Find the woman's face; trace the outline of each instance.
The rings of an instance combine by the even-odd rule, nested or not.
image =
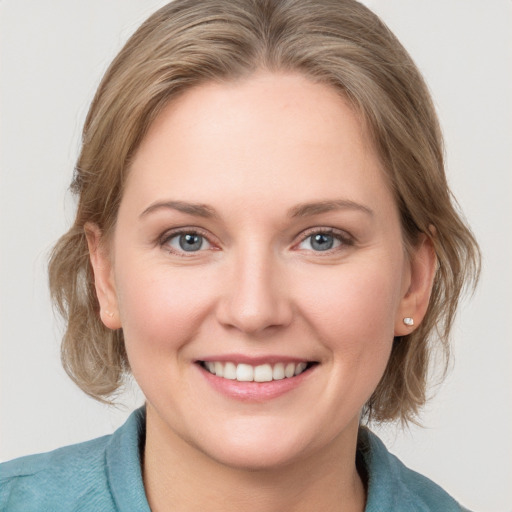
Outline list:
[[[398,212],[379,161],[354,112],[333,88],[311,82],[299,75],[261,73],[243,81],[203,85],[190,90],[169,105],[155,121],[133,160],[108,257],[95,266],[101,303],[116,314],[105,323],[123,329],[130,366],[148,401],[148,416],[173,442],[186,444],[215,460],[231,466],[257,468],[282,464],[328,450],[338,443],[354,442],[361,409],[375,389],[386,367],[394,335],[405,334],[402,317],[413,316],[410,306],[411,266],[404,253]]]

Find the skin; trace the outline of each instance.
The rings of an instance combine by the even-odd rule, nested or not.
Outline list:
[[[417,326],[426,312],[436,260],[429,244],[423,239],[409,257],[405,254],[397,209],[379,160],[352,108],[334,89],[294,74],[259,73],[241,81],[230,83],[209,83],[190,90],[169,105],[154,122],[133,160],[112,239],[104,244],[98,227],[88,223],[86,227],[103,322],[111,329],[123,328],[131,369],[147,399],[147,437],[144,458],[144,482],[152,510],[242,510],[275,511],[330,510],[363,511],[366,492],[355,467],[356,441],[361,409],[376,387],[386,367],[394,336],[408,334],[414,327],[404,326],[403,317],[413,317]],[[214,390],[197,362],[221,354],[240,354],[251,357],[287,356],[317,362],[294,389],[272,399],[242,401]],[[187,253],[180,248],[177,228],[204,236],[202,249]],[[333,248],[322,252],[312,246],[311,234],[332,232]],[[212,216],[197,215],[197,210],[162,206],[171,200],[207,206]],[[304,204],[338,202],[330,208],[304,208]]]

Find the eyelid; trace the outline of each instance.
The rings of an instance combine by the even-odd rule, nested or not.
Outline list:
[[[211,246],[208,250],[220,250],[219,243],[215,241],[211,233],[197,226],[182,226],[167,230],[157,238],[157,244],[162,247],[166,246],[167,250],[172,253],[181,256],[190,257],[207,251],[206,250],[189,252],[185,251],[178,251],[166,244],[170,239],[181,234],[196,234],[205,238]],[[295,248],[309,237],[316,234],[327,234],[332,235],[342,242],[342,247],[351,246],[355,244],[355,238],[346,231],[331,227],[326,227],[319,226],[306,229],[299,236],[299,241],[294,244],[292,248]],[[328,254],[340,249],[336,248],[334,249],[325,251],[324,254]],[[322,251],[314,251],[320,254]]]
[[[293,246],[295,248],[308,238],[316,234],[327,234],[332,235],[342,242],[342,247],[350,246],[354,245],[355,241],[354,237],[347,232],[343,230],[338,229],[331,227],[314,227],[306,230],[301,233],[299,241]],[[334,252],[340,248],[336,248],[331,250],[321,251],[314,251],[319,253],[328,254]]]
[[[184,227],[173,228],[166,231],[158,237],[157,242],[159,246],[166,249],[171,253],[179,256],[188,257],[196,256],[200,253],[203,253],[209,250],[218,250],[218,244],[213,241],[212,235],[204,229],[194,226],[182,226]],[[178,251],[171,247],[168,243],[170,239],[183,234],[195,234],[203,237],[211,246],[205,250],[186,252],[188,251]]]

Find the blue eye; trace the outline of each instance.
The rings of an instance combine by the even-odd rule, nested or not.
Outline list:
[[[302,249],[310,250],[319,252],[324,251],[328,251],[336,248],[342,245],[342,240],[341,242],[340,237],[328,232],[317,232],[307,237],[299,244],[299,248]]]
[[[206,238],[199,234],[191,232],[186,233],[180,233],[173,236],[168,239],[167,244],[174,250],[178,252],[195,252],[208,249],[210,248],[210,243],[206,239]]]

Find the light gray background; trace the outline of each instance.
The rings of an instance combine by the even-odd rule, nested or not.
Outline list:
[[[105,68],[135,27],[165,1],[149,0],[5,0],[0,2],[1,94],[0,259],[1,409],[0,460],[49,449],[112,432],[142,399],[133,385],[124,397],[125,406],[114,410],[96,403],[74,387],[59,364],[59,329],[48,300],[45,266],[49,249],[73,218],[74,204],[67,190],[79,145],[80,130],[90,100]],[[437,106],[446,137],[450,183],[483,248],[484,266],[481,284],[473,300],[464,302],[454,338],[455,366],[424,414],[424,429],[413,428],[407,433],[390,426],[380,431],[390,448],[410,466],[434,479],[470,508],[483,511],[512,511],[512,216],[512,1],[506,0],[366,0],[367,4],[379,13],[400,38],[426,76]]]

